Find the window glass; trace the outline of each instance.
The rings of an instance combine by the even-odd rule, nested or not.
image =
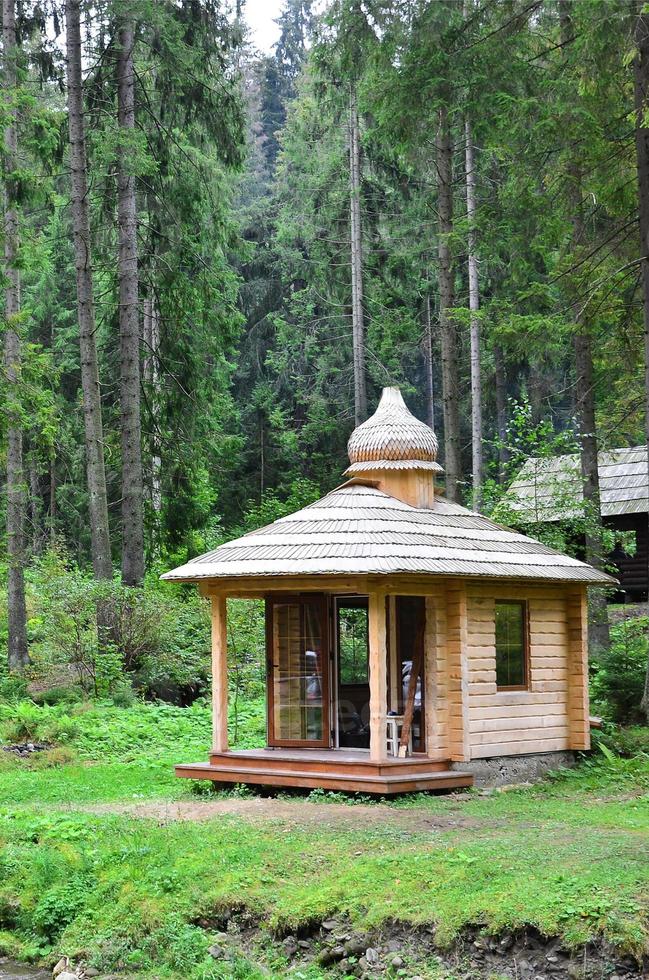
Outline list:
[[[360,600],[357,606],[339,605],[338,612],[339,662],[340,683],[344,685],[368,684],[368,614],[367,603]]]
[[[495,603],[496,667],[496,683],[499,688],[516,687],[525,687],[527,683],[527,659],[526,614],[525,602],[503,601]]]

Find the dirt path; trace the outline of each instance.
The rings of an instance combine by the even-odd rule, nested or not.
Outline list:
[[[375,806],[313,803],[306,801],[291,801],[256,797],[248,799],[227,798],[209,801],[154,802],[102,804],[84,806],[83,810],[98,814],[120,814],[141,819],[154,819],[163,824],[185,820],[198,822],[216,819],[223,816],[242,818],[249,822],[268,824],[274,822],[293,828],[321,828],[325,826],[330,829],[355,830],[360,828],[391,829],[414,833],[493,826],[500,822],[490,822],[462,815],[459,808],[450,806],[445,814],[433,813],[423,809],[397,809],[379,804]]]

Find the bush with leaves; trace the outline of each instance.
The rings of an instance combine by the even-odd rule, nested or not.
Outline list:
[[[647,632],[649,625],[649,617],[642,616],[622,621],[611,627],[611,649],[591,661],[591,694],[593,708],[611,721],[626,723],[643,720],[640,705],[644,687],[649,647]]]

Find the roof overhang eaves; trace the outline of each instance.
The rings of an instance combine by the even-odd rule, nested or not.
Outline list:
[[[244,571],[222,575],[206,572],[205,574],[188,576],[183,575],[175,576],[173,571],[160,576],[160,580],[196,584],[215,582],[222,588],[230,581],[234,585],[239,581],[243,580],[252,585],[258,584],[260,592],[266,590],[266,584],[271,579],[279,578],[286,581],[311,579],[317,582],[335,579],[383,580],[390,577],[405,579],[422,580],[437,579],[504,582],[526,584],[537,584],[578,585],[601,588],[613,588],[619,585],[618,580],[609,574],[601,572],[591,567],[591,571],[598,576],[578,577],[574,576],[510,575],[503,574],[495,575],[477,572],[471,575],[460,573],[424,571],[420,572],[402,571],[332,572],[287,572],[273,571],[252,573]]]

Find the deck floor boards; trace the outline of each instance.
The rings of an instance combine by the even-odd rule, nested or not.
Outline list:
[[[383,794],[387,795],[405,792],[466,787],[474,783],[471,774],[451,769],[450,763],[431,760],[422,755],[414,755],[403,759],[389,758],[378,761],[371,760],[368,753],[360,750],[266,748],[212,753],[209,762],[176,766],[176,774],[182,778],[207,779],[217,782],[232,783],[248,783],[253,785],[335,789]]]

